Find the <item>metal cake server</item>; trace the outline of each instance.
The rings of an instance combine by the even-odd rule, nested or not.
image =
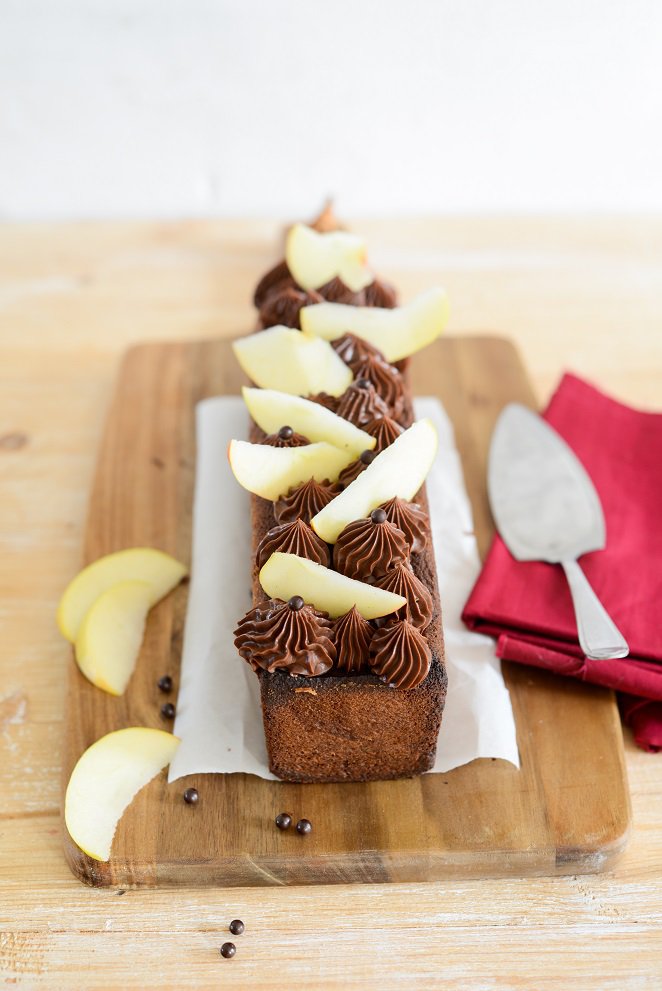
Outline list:
[[[587,657],[596,660],[626,657],[629,651],[628,644],[602,605],[577,561],[582,554],[604,548],[606,541],[605,521],[598,495],[585,469],[570,448],[542,418],[522,405],[514,403],[505,407],[496,424],[491,443],[488,466],[488,489],[491,507],[499,532],[513,556],[520,561],[540,560],[562,565],[569,585],[574,607],[580,644]]]

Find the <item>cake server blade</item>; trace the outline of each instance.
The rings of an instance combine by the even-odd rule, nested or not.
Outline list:
[[[556,432],[539,416],[520,404],[513,403],[505,407],[498,420],[492,437],[488,465],[488,490],[491,508],[498,529],[511,554],[519,561],[541,560],[562,566],[569,584],[574,606],[580,644],[587,657],[597,660],[627,656],[628,645],[595,594],[577,561],[582,554],[603,549],[606,542],[606,529],[600,500],[591,479],[574,453]]]

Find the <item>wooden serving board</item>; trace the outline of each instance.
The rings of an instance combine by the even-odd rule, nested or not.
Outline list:
[[[93,885],[259,885],[415,881],[492,876],[590,873],[610,868],[626,843],[630,813],[619,717],[612,692],[530,668],[503,664],[515,711],[522,770],[500,760],[478,760],[445,774],[431,774],[412,780],[348,784],[299,785],[265,781],[249,775],[196,775],[167,785],[165,771],[140,792],[119,824],[109,864],[99,864],[82,853],[65,833],[65,853],[73,873]],[[131,349],[124,358],[101,449],[91,499],[84,551],[86,564],[111,551],[137,545],[154,546],[189,561],[195,454],[194,405],[204,397],[238,391],[241,377],[227,342],[213,340],[197,343],[151,344]],[[415,394],[439,395],[453,421],[472,505],[481,555],[487,550],[493,529],[485,486],[485,467],[491,429],[502,406],[513,399],[533,406],[533,395],[517,353],[508,341],[492,337],[443,339],[411,363]],[[177,688],[187,591],[184,585],[152,610],[139,662],[125,697],[115,699],[90,685],[70,661],[63,785],[83,750],[106,732],[130,725],[164,727],[159,710],[164,698],[155,687],[159,675],[171,673]],[[274,828],[273,819],[280,810],[291,810],[313,821],[314,832],[306,838]],[[202,796],[197,807],[185,806],[181,793],[193,784]]]

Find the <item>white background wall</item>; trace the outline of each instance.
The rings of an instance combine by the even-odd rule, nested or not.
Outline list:
[[[436,211],[631,210],[662,209],[662,0],[326,0],[4,0],[0,0],[0,218],[234,214],[307,215],[328,192],[337,195],[343,213],[367,214]]]

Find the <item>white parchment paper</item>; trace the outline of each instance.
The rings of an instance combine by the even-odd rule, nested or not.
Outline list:
[[[235,651],[232,634],[238,619],[252,606],[249,496],[232,477],[226,454],[229,439],[247,437],[248,417],[243,401],[237,397],[221,397],[202,401],[197,408],[197,456],[193,527],[192,573],[184,641],[181,680],[174,733],[183,740],[168,773],[170,782],[190,773],[221,772],[246,772],[270,779],[262,726],[257,677]],[[491,638],[467,631],[459,616],[480,568],[469,504],[450,422],[437,399],[421,398],[415,404],[417,417],[430,416],[439,432],[439,452],[427,482],[441,595],[449,686],[433,773],[446,771],[480,757],[502,758],[519,767],[515,728],[510,699]]]

